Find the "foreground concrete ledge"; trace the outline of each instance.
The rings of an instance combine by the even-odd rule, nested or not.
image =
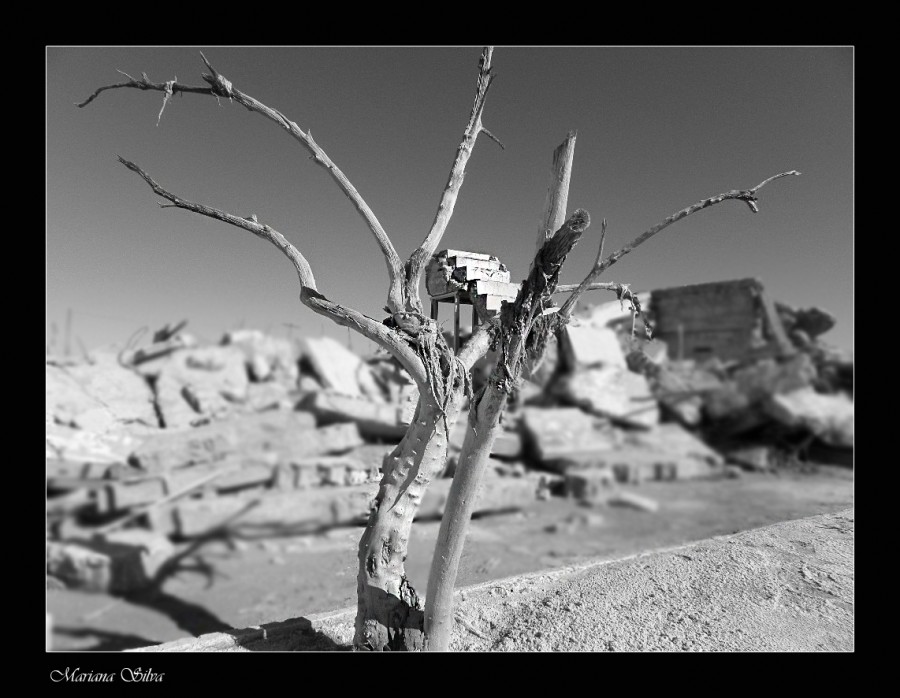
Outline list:
[[[499,580],[462,589],[459,593],[459,616],[452,649],[467,651],[853,651],[854,598],[853,508],[841,512],[802,519],[612,561],[598,561]],[[245,629],[184,639],[132,651],[192,652],[203,651],[316,651],[348,649],[352,641],[355,607]]]

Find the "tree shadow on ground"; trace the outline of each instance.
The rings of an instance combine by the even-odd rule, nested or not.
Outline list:
[[[327,634],[315,628],[310,620],[303,617],[283,621],[264,624],[256,628],[230,633],[235,639],[235,643],[249,651],[263,652],[272,651],[352,651],[352,646],[348,644],[340,644]]]
[[[81,648],[73,651],[121,651],[157,645],[159,643],[138,635],[123,633],[119,633],[87,627],[54,626],[53,630],[54,634],[77,638],[95,637],[99,641],[96,645],[85,648]]]

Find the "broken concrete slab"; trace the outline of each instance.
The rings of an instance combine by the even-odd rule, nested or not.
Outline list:
[[[588,325],[577,325],[569,324],[563,332],[562,350],[566,360],[566,364],[571,370],[599,366],[615,366],[626,369],[626,361],[616,332],[607,328],[599,328]]]
[[[336,341],[328,337],[307,338],[304,343],[303,354],[315,372],[321,384],[325,387],[346,395],[369,398],[376,401],[383,401],[384,397],[370,368],[358,356]]]
[[[759,406],[771,396],[785,393],[809,386],[816,379],[816,369],[810,357],[803,353],[798,353],[786,361],[777,361],[773,359],[765,359],[736,370],[729,379],[724,381],[719,389],[710,391],[704,393],[704,412],[713,419],[720,419],[733,416]]]
[[[665,412],[687,426],[696,426],[702,421],[703,393],[721,389],[723,383],[711,373],[696,368],[693,363],[682,362],[682,364],[674,363],[658,366],[645,366],[645,371],[652,393]]]
[[[243,351],[236,347],[200,347],[175,351],[161,368],[155,384],[157,408],[166,428],[177,428],[188,427],[227,415],[233,410],[233,403],[243,401],[246,397],[248,380]]]
[[[576,408],[551,408],[525,407],[522,411],[521,425],[524,449],[533,459],[544,462],[549,462],[573,453],[600,451],[608,450],[615,447],[620,438],[607,421],[593,417]]]
[[[96,433],[104,433],[117,422],[116,416],[105,403],[88,393],[83,384],[68,372],[79,367],[74,366],[64,368],[51,364],[47,364],[45,373],[46,379],[46,421],[48,425],[55,424],[84,429]]]
[[[771,450],[768,446],[756,446],[729,450],[726,455],[726,458],[729,463],[734,463],[746,469],[753,471],[766,472],[773,469],[773,462]]]
[[[625,435],[625,442],[634,445],[639,446],[673,456],[682,456],[697,459],[712,465],[722,465],[724,461],[723,457],[693,434],[677,424],[672,423],[660,424],[648,431],[636,431]]]
[[[571,474],[577,477],[582,474],[588,479],[607,480],[611,476],[616,482],[637,483],[650,480],[663,481],[709,477],[720,473],[724,462],[722,457],[706,448],[702,443],[697,444],[693,439],[669,438],[670,447],[665,447],[666,439],[656,439],[656,447],[649,445],[655,442],[651,437],[645,446],[636,440],[638,431],[624,438],[622,443],[609,450],[565,454],[553,460],[545,461],[544,466],[567,476]]]
[[[767,414],[786,427],[807,429],[828,444],[834,446],[853,447],[854,419],[854,406],[852,400],[842,394],[822,395],[807,387],[784,394],[774,395],[767,400],[764,409]]]
[[[141,529],[128,529],[95,536],[90,539],[65,541],[47,541],[47,573],[65,582],[68,587],[95,592],[123,593],[143,589],[150,585],[160,568],[174,553],[174,547],[165,536]]]
[[[160,426],[155,410],[153,393],[145,379],[134,371],[120,364],[118,355],[109,351],[96,351],[91,354],[90,363],[69,367],[66,371],[81,384],[87,393],[105,405],[119,422],[138,422],[155,427]]]
[[[503,459],[516,459],[522,454],[522,442],[520,434],[518,432],[507,430],[501,430],[496,436],[490,452],[492,456],[499,457]]]
[[[623,506],[653,513],[659,511],[659,503],[655,500],[649,497],[638,494],[634,492],[621,490],[614,493],[606,499],[606,504],[614,506]]]
[[[379,488],[375,482],[363,485],[336,487],[320,487],[279,492],[264,492],[252,495],[237,495],[182,501],[173,508],[178,535],[188,538],[199,536],[223,526],[249,533],[270,533],[274,532],[296,534],[325,529],[336,526],[362,523],[366,520]],[[520,478],[512,478],[490,475],[485,477],[476,499],[474,514],[519,508],[535,501],[544,477],[533,475]],[[417,519],[438,518],[443,514],[451,482],[450,478],[432,481],[423,497],[417,515]]]
[[[241,329],[227,332],[219,343],[224,346],[237,346],[244,352],[247,370],[252,381],[257,382],[276,380],[292,385],[296,383],[299,373],[297,364],[299,355],[292,342],[286,339],[270,336],[258,330]]]
[[[292,411],[270,411],[249,415],[245,415],[187,430],[166,431],[146,440],[130,457],[130,463],[148,472],[159,472],[178,467],[217,461],[229,455],[246,459],[275,463],[308,456],[346,451],[363,443],[357,427],[351,423],[334,425],[317,429],[315,417],[308,412]]]
[[[268,463],[253,461],[240,461],[227,457],[220,461],[184,468],[178,468],[161,473],[159,477],[146,477],[142,479],[108,483],[97,492],[96,502],[98,511],[105,513],[119,512],[158,501],[172,493],[183,490],[195,482],[201,482],[212,473],[219,472],[224,473],[202,488],[203,493],[220,493],[255,487],[267,487],[273,485],[278,475],[278,467]]]
[[[399,440],[406,434],[408,424],[401,421],[402,408],[398,405],[374,401],[366,397],[346,395],[333,390],[324,390],[307,395],[300,404],[300,409],[308,411],[315,415],[318,423],[323,425],[346,422],[355,423],[364,436],[375,439],[381,438]]]
[[[274,409],[287,410],[293,410],[295,403],[295,393],[285,383],[272,380],[262,383],[254,382],[248,383],[246,397],[242,405],[248,410],[257,412]]]
[[[567,403],[576,405],[584,410],[635,426],[651,427],[659,422],[659,410],[656,401],[644,376],[632,372],[624,368],[613,366],[586,369],[564,377],[553,388],[554,393]]]
[[[580,501],[591,502],[601,500],[607,495],[609,490],[615,486],[615,475],[611,467],[605,466],[589,468],[569,468],[564,475],[564,490],[566,495]]]
[[[321,456],[293,461],[289,464],[290,474],[286,483],[290,487],[299,488],[359,485],[381,481],[381,469],[365,462],[349,454],[338,456]]]
[[[109,464],[125,462],[130,454],[141,445],[143,441],[159,431],[148,427],[146,431],[129,427],[116,427],[103,433],[98,433],[51,423],[46,424],[46,457],[55,459],[81,463],[102,463]]]

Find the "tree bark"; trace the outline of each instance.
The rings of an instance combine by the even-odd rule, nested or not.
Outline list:
[[[422,650],[424,646],[424,617],[422,604],[416,592],[407,579],[404,564],[407,554],[411,524],[427,485],[444,470],[447,454],[449,430],[456,421],[465,395],[460,384],[453,389],[444,408],[430,395],[422,395],[414,422],[404,438],[394,451],[386,457],[383,469],[385,473],[380,486],[378,496],[359,546],[358,603],[354,643],[356,649],[404,651]]]

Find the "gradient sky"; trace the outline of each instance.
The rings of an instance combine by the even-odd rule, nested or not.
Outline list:
[[[285,234],[311,262],[321,293],[380,319],[387,292],[386,267],[373,237],[347,198],[301,146],[271,122],[235,104],[196,94],[172,99],[156,127],[163,94],[129,89],[107,91],[84,109],[74,107],[98,87],[124,79],[115,71],[202,86],[200,50],[235,87],[284,113],[311,134],[366,199],[404,259],[421,242],[432,221],[474,98],[480,47],[417,48],[47,47],[47,331],[61,349],[67,311],[72,310],[72,348],[125,343],[135,331],[189,319],[188,331],[213,342],[231,327],[254,327],[282,336],[328,335],[347,342],[348,332],[300,305],[297,275],[278,249],[246,232],[184,211],[160,208],[147,185],[115,160],[118,154],[137,163],[164,187],[184,198],[261,220]],[[796,168],[802,175],[777,180],[761,190],[758,215],[739,202],[725,202],[675,224],[612,267],[603,280],[630,283],[635,291],[748,277],[759,277],[773,298],[798,307],[818,306],[833,313],[839,322],[823,339],[844,349],[852,349],[853,232],[854,54],[850,47],[612,47],[498,48],[493,52],[494,78],[482,121],[504,144],[505,151],[483,136],[476,142],[455,212],[440,246],[497,254],[519,281],[528,272],[553,151],[571,129],[578,131],[568,209],[586,208],[594,222],[564,268],[562,283],[580,282],[594,260],[602,217],[608,219],[607,253],[682,207],[725,190],[750,188],[771,175]],[[354,334],[352,348],[362,352],[375,346]],[[594,292],[593,301],[608,301],[612,294]]]

